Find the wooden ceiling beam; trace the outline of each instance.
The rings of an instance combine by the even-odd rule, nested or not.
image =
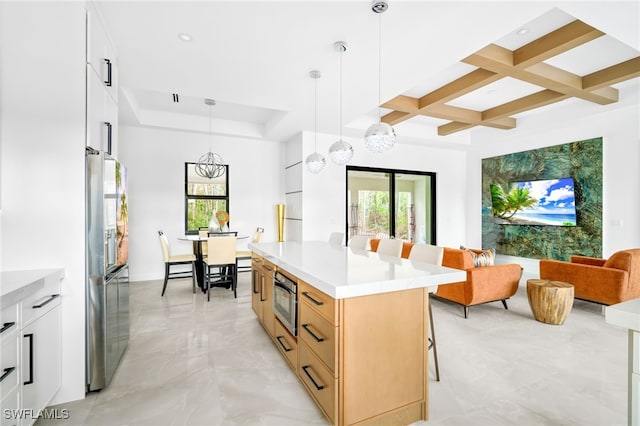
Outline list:
[[[623,62],[603,69],[584,76],[582,78],[583,90],[593,90],[602,88],[614,84],[634,78],[640,77],[640,57],[636,57]]]
[[[513,53],[513,66],[520,68],[525,68],[535,63],[541,62],[579,46],[600,37],[604,35],[604,33],[579,20],[576,20],[517,49]]]
[[[493,120],[527,111],[554,103],[569,98],[570,96],[550,90],[544,90],[486,110],[482,114],[483,120]]]
[[[478,125],[504,129],[514,128],[517,120],[510,116],[574,97],[603,105],[618,102],[618,90],[609,86],[633,78],[640,77],[640,56],[584,76],[577,75],[545,63],[544,61],[602,36],[602,32],[579,20],[576,20],[513,51],[492,43],[461,61],[478,68],[475,70],[421,97],[397,96],[381,106],[394,110],[381,119],[386,122],[394,125],[419,115],[428,116],[451,121],[438,127],[438,135],[446,135],[471,128]],[[506,77],[511,77],[545,89],[481,112],[453,106],[446,103]]]
[[[525,69],[521,69],[510,64],[513,53],[507,49],[496,45],[490,45],[462,60],[466,63],[486,69],[506,77],[510,77],[551,90],[603,105],[618,102],[618,93],[616,89],[612,88],[596,92],[583,89],[582,77],[550,65],[543,63],[534,64]]]
[[[479,68],[419,98],[419,102],[418,109],[424,109],[435,104],[442,104],[462,96],[496,81],[502,77],[491,71]]]

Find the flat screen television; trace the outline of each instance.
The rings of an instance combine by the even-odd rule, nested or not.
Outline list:
[[[532,225],[565,226],[577,226],[574,191],[574,180],[570,178],[555,179],[515,182],[504,184],[490,184],[492,207],[492,212],[495,223],[503,225]]]

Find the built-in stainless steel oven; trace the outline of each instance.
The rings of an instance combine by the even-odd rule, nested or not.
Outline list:
[[[296,282],[279,272],[274,273],[274,289],[273,306],[275,315],[289,331],[293,336],[297,336],[297,286]]]

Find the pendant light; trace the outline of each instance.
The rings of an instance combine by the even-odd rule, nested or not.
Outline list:
[[[317,81],[321,76],[320,71],[314,70],[309,72],[310,77],[314,79],[314,152],[308,156],[305,161],[305,164],[309,172],[316,174],[321,172],[324,167],[326,163],[325,159],[322,155],[317,152]]]
[[[221,156],[212,152],[209,146],[209,151],[200,157],[199,158],[195,166],[195,171],[199,176],[210,179],[216,178],[224,174],[225,168]],[[212,107],[217,103],[212,99],[205,99],[204,103],[209,106],[209,132],[210,140],[212,139],[211,126],[211,113]]]
[[[365,144],[366,148],[375,153],[382,153],[387,151],[394,146],[396,137],[394,129],[387,123],[382,122],[381,117],[381,110],[379,105],[378,108],[379,121],[368,128],[365,134]],[[374,0],[371,5],[371,10],[379,16],[379,38],[378,42],[379,46],[378,57],[378,105],[381,104],[381,32],[381,14],[388,9],[388,4],[384,1],[378,1]]]
[[[349,162],[353,155],[353,149],[350,144],[342,139],[342,86],[342,58],[343,54],[346,50],[347,46],[344,41],[339,41],[333,44],[335,48],[340,54],[340,139],[332,144],[329,149],[329,157],[336,165],[344,165]]]

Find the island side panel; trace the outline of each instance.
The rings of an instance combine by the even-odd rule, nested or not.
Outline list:
[[[410,423],[421,419],[428,420],[428,350],[427,346],[428,314],[428,292],[422,288],[340,300],[342,304],[341,351],[341,416],[343,424],[348,425],[364,422],[372,424],[400,420]]]

